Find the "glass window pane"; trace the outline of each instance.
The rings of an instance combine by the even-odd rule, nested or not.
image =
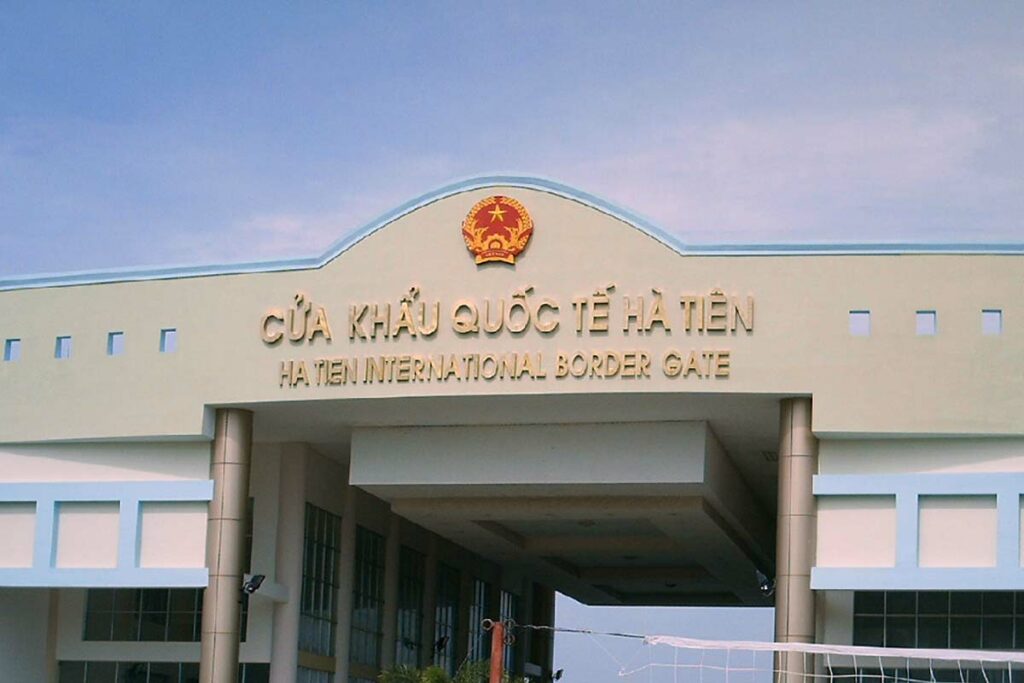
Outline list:
[[[118,683],[146,683],[148,676],[148,664],[135,662],[122,662],[118,664]]]
[[[191,612],[196,609],[197,589],[171,589],[169,592],[169,608],[171,611],[184,612]]]
[[[982,614],[982,593],[978,592],[953,592],[951,595],[951,614],[956,615],[978,615]]]
[[[113,621],[112,640],[117,641],[136,641],[138,638],[138,618],[139,616],[137,612],[115,612],[113,615]]]
[[[991,592],[986,592],[982,594],[983,611],[986,616],[993,615],[1012,615],[1014,608],[1014,593],[1009,591],[995,591]]]
[[[853,640],[855,645],[870,646],[884,646],[884,622],[882,617],[870,616],[855,616],[854,621]]]
[[[927,617],[919,617],[918,622],[918,632],[917,647],[928,648],[949,648],[949,621],[948,617],[942,616],[929,616]]]
[[[149,679],[148,683],[178,683],[179,667],[179,663],[163,662],[155,662],[149,664]]]
[[[110,641],[112,637],[113,612],[97,612],[87,611],[83,636],[83,639],[87,641]]]
[[[142,612],[140,620],[140,630],[139,639],[142,641],[165,641],[167,638],[167,630],[168,612]]]
[[[87,591],[87,603],[86,607],[87,611],[112,611],[114,608],[114,590],[110,589],[91,589]]]
[[[949,593],[945,591],[918,592],[918,608],[920,614],[939,615],[947,615],[949,612]]]
[[[244,683],[269,683],[269,664],[261,663],[248,663],[244,665]]]
[[[1013,646],[1013,619],[1010,617],[987,617],[983,620],[982,627],[982,647],[985,649],[1011,649]]]
[[[857,614],[865,614],[880,615],[884,614],[884,603],[885,593],[877,591],[857,591],[854,596],[854,612]]]
[[[917,610],[916,603],[916,593],[912,592],[896,591],[898,592],[886,592],[886,615],[915,615]]]
[[[885,635],[885,647],[915,647],[915,617],[887,617],[885,623],[886,632]]]
[[[59,662],[59,663],[59,683],[83,683],[85,680],[85,662]]]
[[[167,640],[171,642],[188,642],[195,639],[195,632],[196,616],[195,612],[172,612],[168,615],[167,626]]]
[[[139,591],[136,589],[116,589],[114,592],[114,611],[137,611],[139,608]]]
[[[85,683],[116,683],[116,663],[112,662],[87,662]]]
[[[957,649],[975,649],[981,647],[981,617],[954,617],[951,619],[950,640],[950,647]]]

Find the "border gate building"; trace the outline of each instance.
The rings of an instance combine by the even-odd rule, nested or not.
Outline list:
[[[1001,649],[1024,647],[1024,552],[1020,539],[1024,478],[1024,245],[689,246],[635,215],[574,189],[534,178],[490,177],[459,183],[405,204],[314,258],[258,263],[0,279],[0,652],[4,680],[20,683],[243,681],[364,683],[394,664],[443,666],[488,656],[483,617],[552,625],[555,591],[599,605],[775,606],[778,641]],[[535,632],[508,649],[511,668],[536,680],[551,680],[550,634]]]

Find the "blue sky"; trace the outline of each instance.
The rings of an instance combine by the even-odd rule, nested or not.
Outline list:
[[[1024,3],[560,3],[416,2],[394,3],[39,3],[8,0],[0,15],[0,272],[7,275],[153,264],[232,261],[312,254],[388,209],[455,178],[502,170],[553,177],[636,210],[688,242],[885,241],[1024,241]]]

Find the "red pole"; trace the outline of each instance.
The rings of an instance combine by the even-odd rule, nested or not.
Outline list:
[[[503,660],[505,639],[504,634],[505,630],[503,621],[495,621],[492,630],[491,658],[490,659],[490,676],[489,683],[502,683],[503,673]]]

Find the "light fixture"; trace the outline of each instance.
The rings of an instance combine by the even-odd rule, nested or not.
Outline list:
[[[758,583],[758,587],[761,593],[768,597],[772,596],[775,591],[775,578],[770,578],[759,570],[755,570],[755,576]]]
[[[250,595],[256,592],[260,587],[266,578],[265,575],[257,574],[252,576],[244,582],[241,589],[246,595]]]

